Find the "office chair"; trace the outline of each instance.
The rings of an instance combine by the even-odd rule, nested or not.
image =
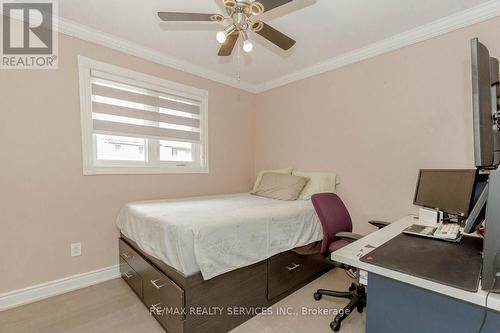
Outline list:
[[[351,243],[364,237],[358,234],[352,233],[352,221],[347,209],[341,199],[335,193],[320,193],[312,196],[312,203],[322,224],[324,237],[322,242],[321,253],[325,257]],[[343,312],[337,315],[334,320],[330,324],[331,329],[335,332],[339,331],[343,320],[347,318],[352,311],[356,308],[361,313],[366,306],[367,302],[367,296],[365,287],[356,282],[350,286],[349,291],[343,292],[320,289],[314,293],[314,299],[319,301],[323,295],[350,299],[349,304],[345,307]],[[382,221],[370,221],[369,223],[380,229],[390,224]],[[357,268],[342,265],[340,267],[346,270],[351,270],[354,274]]]

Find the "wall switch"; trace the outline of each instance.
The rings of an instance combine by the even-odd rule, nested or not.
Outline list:
[[[82,255],[81,254],[81,243],[72,243],[71,246],[71,256],[73,257]]]

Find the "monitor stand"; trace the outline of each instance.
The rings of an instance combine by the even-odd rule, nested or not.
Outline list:
[[[483,221],[484,217],[484,210],[487,202],[489,191],[489,184],[486,184],[474,206],[466,222],[464,230],[465,233],[471,233],[475,231]]]

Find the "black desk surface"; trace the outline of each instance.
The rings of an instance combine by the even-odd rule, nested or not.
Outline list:
[[[361,261],[385,268],[468,291],[476,292],[478,288],[482,263],[481,251],[484,239],[475,237],[463,237],[460,243],[454,243],[403,234],[401,234],[362,257]]]

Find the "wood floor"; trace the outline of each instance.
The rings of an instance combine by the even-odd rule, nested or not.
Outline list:
[[[165,333],[162,329],[150,315],[148,311],[121,279],[111,281],[6,311],[0,312],[0,333],[27,333],[31,332],[44,333],[134,332],[141,333]],[[325,297],[319,302],[314,301],[312,295],[315,290],[320,288],[346,290],[351,282],[342,270],[335,270],[326,274],[273,306],[273,315],[262,315],[255,317],[233,330],[232,333],[248,333],[252,332],[265,333],[277,332],[284,333],[330,333],[329,324],[333,317],[321,315],[302,315],[302,307],[314,310],[318,308],[325,309],[341,309],[348,301]],[[341,332],[346,333],[365,333],[365,313],[361,314],[355,312],[343,324]],[[299,315],[276,315],[278,308],[286,310]]]

